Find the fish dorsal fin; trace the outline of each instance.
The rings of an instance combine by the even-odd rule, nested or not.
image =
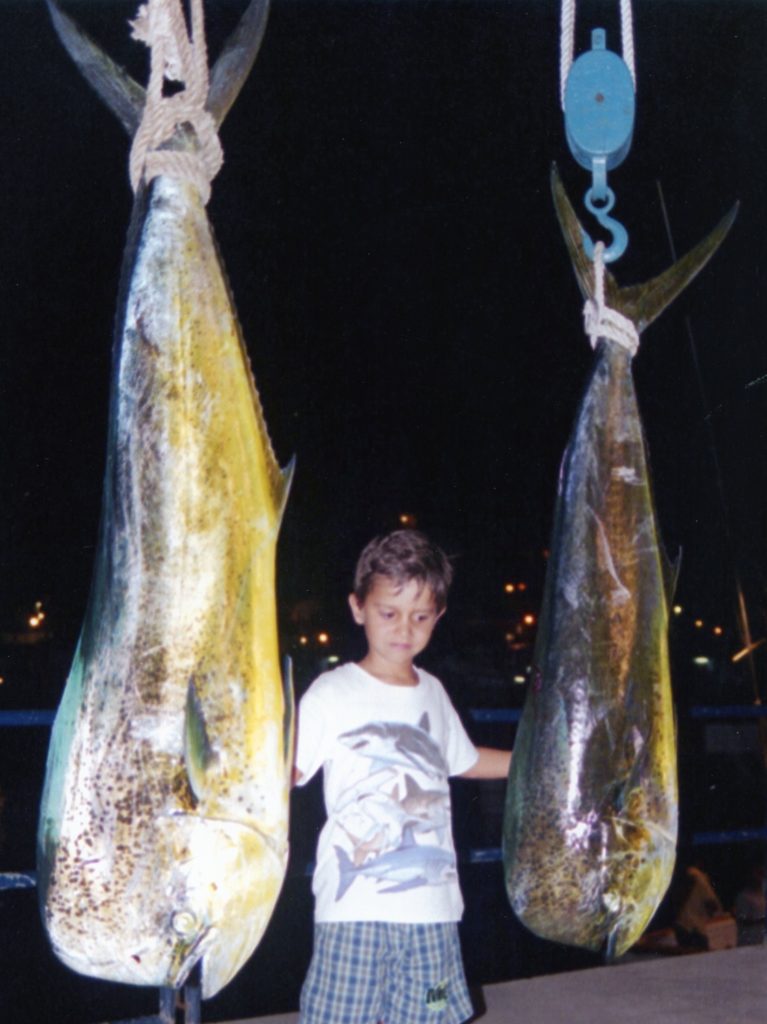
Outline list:
[[[188,684],[184,724],[184,758],[188,780],[193,793],[197,800],[202,800],[206,789],[205,780],[208,769],[215,761],[217,756],[210,742],[201,703],[193,677]]]
[[[737,203],[707,237],[660,275],[644,283],[620,288],[610,273],[605,269],[605,304],[630,319],[640,333],[653,322],[703,268],[727,235],[737,215],[738,207]],[[551,173],[551,187],[558,219],[564,236],[579,286],[584,298],[594,298],[594,273],[593,262],[586,254],[583,243],[584,232],[565,190],[555,164]]]
[[[408,774],[406,774],[404,779],[405,783],[405,798],[419,794],[422,791],[413,778]]]
[[[83,76],[113,113],[117,116],[132,138],[140,123],[146,99],[146,91],[89,36],[72,17],[63,11],[58,0],[45,0],[57,35]],[[222,123],[238,95],[254,64],[262,42],[268,17],[270,0],[250,0],[237,26],[228,39],[210,72],[206,108],[213,117],[217,128]]]

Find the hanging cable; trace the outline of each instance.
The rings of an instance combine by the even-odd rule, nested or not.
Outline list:
[[[576,0],[562,0],[560,22],[560,101],[563,111],[565,107],[565,96],[567,81],[575,56],[575,40]],[[629,70],[635,91],[636,87],[635,52],[633,26],[633,14],[631,0],[620,0],[620,13],[622,44],[622,57]]]

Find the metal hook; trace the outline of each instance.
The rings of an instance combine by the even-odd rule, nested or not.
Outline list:
[[[585,194],[584,201],[587,208],[593,215],[601,226],[613,237],[610,245],[605,247],[603,257],[605,263],[613,262],[622,256],[628,246],[628,233],[624,226],[609,215],[615,202],[615,196],[612,190],[604,184],[599,188],[592,187]],[[594,257],[595,245],[586,231],[582,227],[583,245],[588,258],[593,261]]]

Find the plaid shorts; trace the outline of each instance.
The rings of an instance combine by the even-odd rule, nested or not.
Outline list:
[[[302,989],[300,1024],[460,1024],[474,1014],[463,969],[457,926],[453,923],[411,924],[379,922],[334,922],[315,924],[313,957]]]

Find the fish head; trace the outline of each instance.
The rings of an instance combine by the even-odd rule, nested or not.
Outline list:
[[[178,870],[185,876],[176,891],[183,895],[166,917],[166,929],[172,948],[167,984],[179,988],[196,962],[201,962],[202,997],[207,999],[217,994],[236,974],[254,951],[266,929],[281,888],[287,861],[287,843],[240,822],[199,818],[193,822],[193,834],[188,861],[179,863]]]

